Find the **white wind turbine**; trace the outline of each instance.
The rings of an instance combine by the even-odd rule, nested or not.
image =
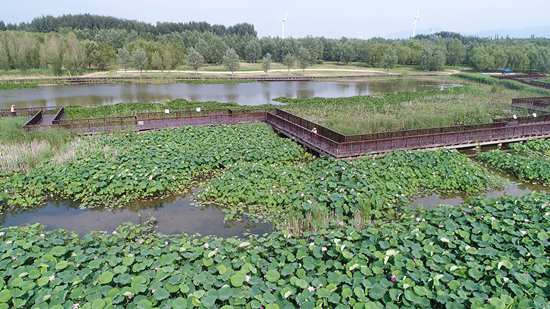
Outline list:
[[[366,29],[367,28],[363,29],[361,32],[357,32],[355,33],[359,34],[359,38],[362,39],[362,34]]]
[[[269,37],[274,37],[276,29],[276,27],[272,33],[269,33]]]
[[[425,26],[419,16],[419,4],[418,6],[417,13],[414,20],[412,25],[410,26],[413,27],[413,37],[415,37],[415,36],[417,21],[419,21]]]
[[[287,29],[287,33],[288,31],[288,26],[287,28],[286,25],[286,18],[288,14],[289,9],[288,8],[286,15],[285,13],[285,17],[282,19],[278,19],[282,21],[282,39],[286,38],[284,36],[284,32],[286,26]]]

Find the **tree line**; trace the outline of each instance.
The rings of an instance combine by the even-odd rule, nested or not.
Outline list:
[[[225,64],[229,51],[240,60],[254,63],[269,55],[271,61],[283,63],[290,68],[296,65],[303,70],[313,63],[332,61],[345,64],[353,62],[361,66],[391,69],[397,64],[421,67],[424,71],[438,71],[445,65],[456,66],[470,66],[479,71],[494,71],[508,67],[514,71],[527,72],[547,72],[550,67],[550,40],[542,38],[516,39],[503,38],[466,41],[462,36],[443,33],[412,39],[392,40],[373,38],[367,40],[346,38],[332,39],[321,37],[290,38],[266,37],[259,39],[254,35],[218,34],[208,31],[188,30],[153,36],[149,33],[140,33],[136,30],[118,29],[85,30],[64,28],[57,32],[0,31],[0,70],[51,68],[56,75],[61,68],[75,70],[85,67],[97,67],[104,68],[115,64],[119,50],[124,48],[132,55],[140,48],[148,59],[142,69],[172,70],[186,63],[197,71],[196,64]]]
[[[185,23],[163,22],[159,22],[155,25],[134,20],[127,20],[114,17],[88,14],[66,15],[55,17],[50,15],[37,17],[28,23],[23,22],[19,24],[5,23],[0,20],[0,31],[8,30],[47,33],[64,31],[62,29],[100,31],[98,30],[121,29],[129,31],[135,31],[139,34],[146,34],[154,36],[176,32],[190,31],[211,32],[217,35],[257,35],[253,25],[246,23],[240,23],[226,28],[224,25],[211,25],[206,22],[191,22]]]

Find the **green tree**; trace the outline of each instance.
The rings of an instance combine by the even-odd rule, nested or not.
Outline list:
[[[203,56],[205,62],[208,63],[212,63],[210,46],[209,45],[204,39],[200,39],[198,43],[195,45],[195,49]]]
[[[81,67],[85,60],[85,51],[81,47],[77,39],[75,34],[72,32],[67,36],[66,41],[65,50],[63,56],[63,63],[69,74],[71,76],[70,69],[76,70]]]
[[[84,53],[84,60],[85,62],[88,66],[88,68],[91,68],[92,64],[96,64],[97,63],[98,51],[98,43],[94,41],[87,39],[80,42],[81,48],[83,49]]]
[[[456,65],[463,62],[466,54],[466,50],[461,41],[455,38],[451,38],[448,43],[447,50],[447,60],[449,64],[456,67]]]
[[[204,66],[204,59],[202,55],[197,51],[193,48],[191,46],[188,51],[186,64],[191,67],[195,70],[196,74],[198,74],[198,69]]]
[[[51,66],[53,73],[57,76],[59,76],[59,71],[61,70],[63,62],[63,53],[61,40],[55,34],[46,39],[45,42],[46,47],[45,52],[46,62]]]
[[[308,50],[303,47],[301,47],[298,51],[296,61],[297,59],[298,67],[302,69],[303,69],[303,74],[305,77],[305,69],[311,65],[311,56]]]
[[[171,66],[173,61],[171,52],[169,50],[165,50],[163,53],[162,57],[163,59],[163,64],[166,69],[168,69],[168,70],[170,74]]]
[[[136,69],[140,70],[140,76],[142,76],[142,71],[148,63],[148,58],[145,52],[142,48],[139,48],[134,52],[133,57],[133,65]]]
[[[102,70],[109,66],[115,61],[116,57],[116,53],[112,46],[109,45],[105,43],[99,43],[98,46],[98,53],[97,64]]]
[[[288,69],[287,76],[289,76],[289,72],[290,70],[294,65],[295,61],[295,57],[291,54],[289,52],[283,59],[283,63],[287,68]]]
[[[398,61],[398,57],[395,51],[390,47],[388,47],[388,48],[382,59],[382,67],[387,70],[387,74],[389,73],[389,69],[394,69],[397,65]]]
[[[426,72],[429,71],[432,60],[433,54],[432,50],[429,45],[426,44],[422,46],[422,48],[419,61],[420,61],[420,65]]]
[[[431,66],[431,68],[436,69],[434,70],[439,71],[444,65],[446,61],[445,55],[442,50],[436,50],[433,54]]]
[[[245,47],[244,51],[246,60],[250,61],[250,63],[254,62],[261,57],[261,49],[260,44],[256,41],[258,40],[250,40]]]
[[[240,68],[240,64],[239,57],[234,49],[230,48],[226,51],[226,53],[223,59],[223,64],[226,68],[232,72],[232,77],[234,72]]]
[[[371,54],[371,62],[373,66],[378,67],[382,67],[382,61],[383,57],[386,52],[388,47],[386,44],[376,43],[373,47],[370,54]]]
[[[266,75],[267,75],[268,70],[272,69],[271,68],[271,54],[269,53],[267,53],[265,57],[263,59],[262,64],[262,68]]]
[[[538,72],[544,73],[548,72],[550,69],[550,51],[546,51],[539,56],[537,63],[537,69],[540,71]]]
[[[340,60],[341,61],[345,64],[349,63],[355,59],[355,48],[352,42],[353,41],[347,40],[343,45],[343,47]]]
[[[125,72],[125,77],[127,72],[127,68],[131,66],[133,62],[133,60],[131,56],[129,51],[127,51],[126,47],[121,47],[123,48],[118,49],[118,52],[116,61],[120,66],[124,68]]]
[[[162,59],[159,52],[158,51],[154,51],[151,58],[151,65],[159,70],[163,71],[162,70],[162,66],[163,64]]]
[[[209,43],[209,47],[211,55],[211,61],[219,65],[222,63],[225,52],[228,48],[227,44],[224,42],[222,38],[218,36],[214,36],[210,41]]]

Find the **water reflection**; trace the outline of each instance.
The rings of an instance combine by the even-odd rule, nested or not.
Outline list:
[[[214,235],[222,237],[241,236],[248,231],[257,234],[263,234],[269,232],[271,227],[269,223],[255,223],[244,218],[243,222],[223,221],[224,214],[220,208],[212,205],[206,205],[197,207],[189,200],[189,194],[179,194],[160,199],[151,200],[128,204],[122,208],[112,210],[102,209],[80,209],[78,202],[54,200],[49,201],[46,205],[13,212],[8,211],[0,215],[1,226],[19,226],[29,224],[40,223],[47,226],[46,230],[62,229],[71,230],[83,235],[93,231],[112,231],[125,222],[139,223],[146,220],[149,215],[158,219],[158,226],[157,231],[163,234],[177,234],[182,233],[208,235]],[[140,212],[143,218],[138,217]]]
[[[81,85],[37,88],[17,90],[0,90],[0,109],[8,108],[14,103],[18,108],[48,106],[62,106],[73,105],[96,106],[119,103],[137,102],[150,103],[179,98],[183,98],[195,101],[235,102],[245,105],[259,105],[273,102],[273,98],[284,96],[292,98],[335,97],[348,97],[358,95],[367,95],[375,93],[406,91],[424,91],[441,89],[452,84],[440,82],[413,80],[397,80],[393,81],[344,82],[277,82],[233,84],[160,84],[130,85],[126,84],[110,85]]]

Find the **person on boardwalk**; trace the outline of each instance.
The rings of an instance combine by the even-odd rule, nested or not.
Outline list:
[[[316,142],[317,128],[316,130],[315,126],[312,130],[313,136],[313,140],[315,144]]]
[[[15,105],[12,105],[11,108],[11,113],[13,117],[16,117]]]

